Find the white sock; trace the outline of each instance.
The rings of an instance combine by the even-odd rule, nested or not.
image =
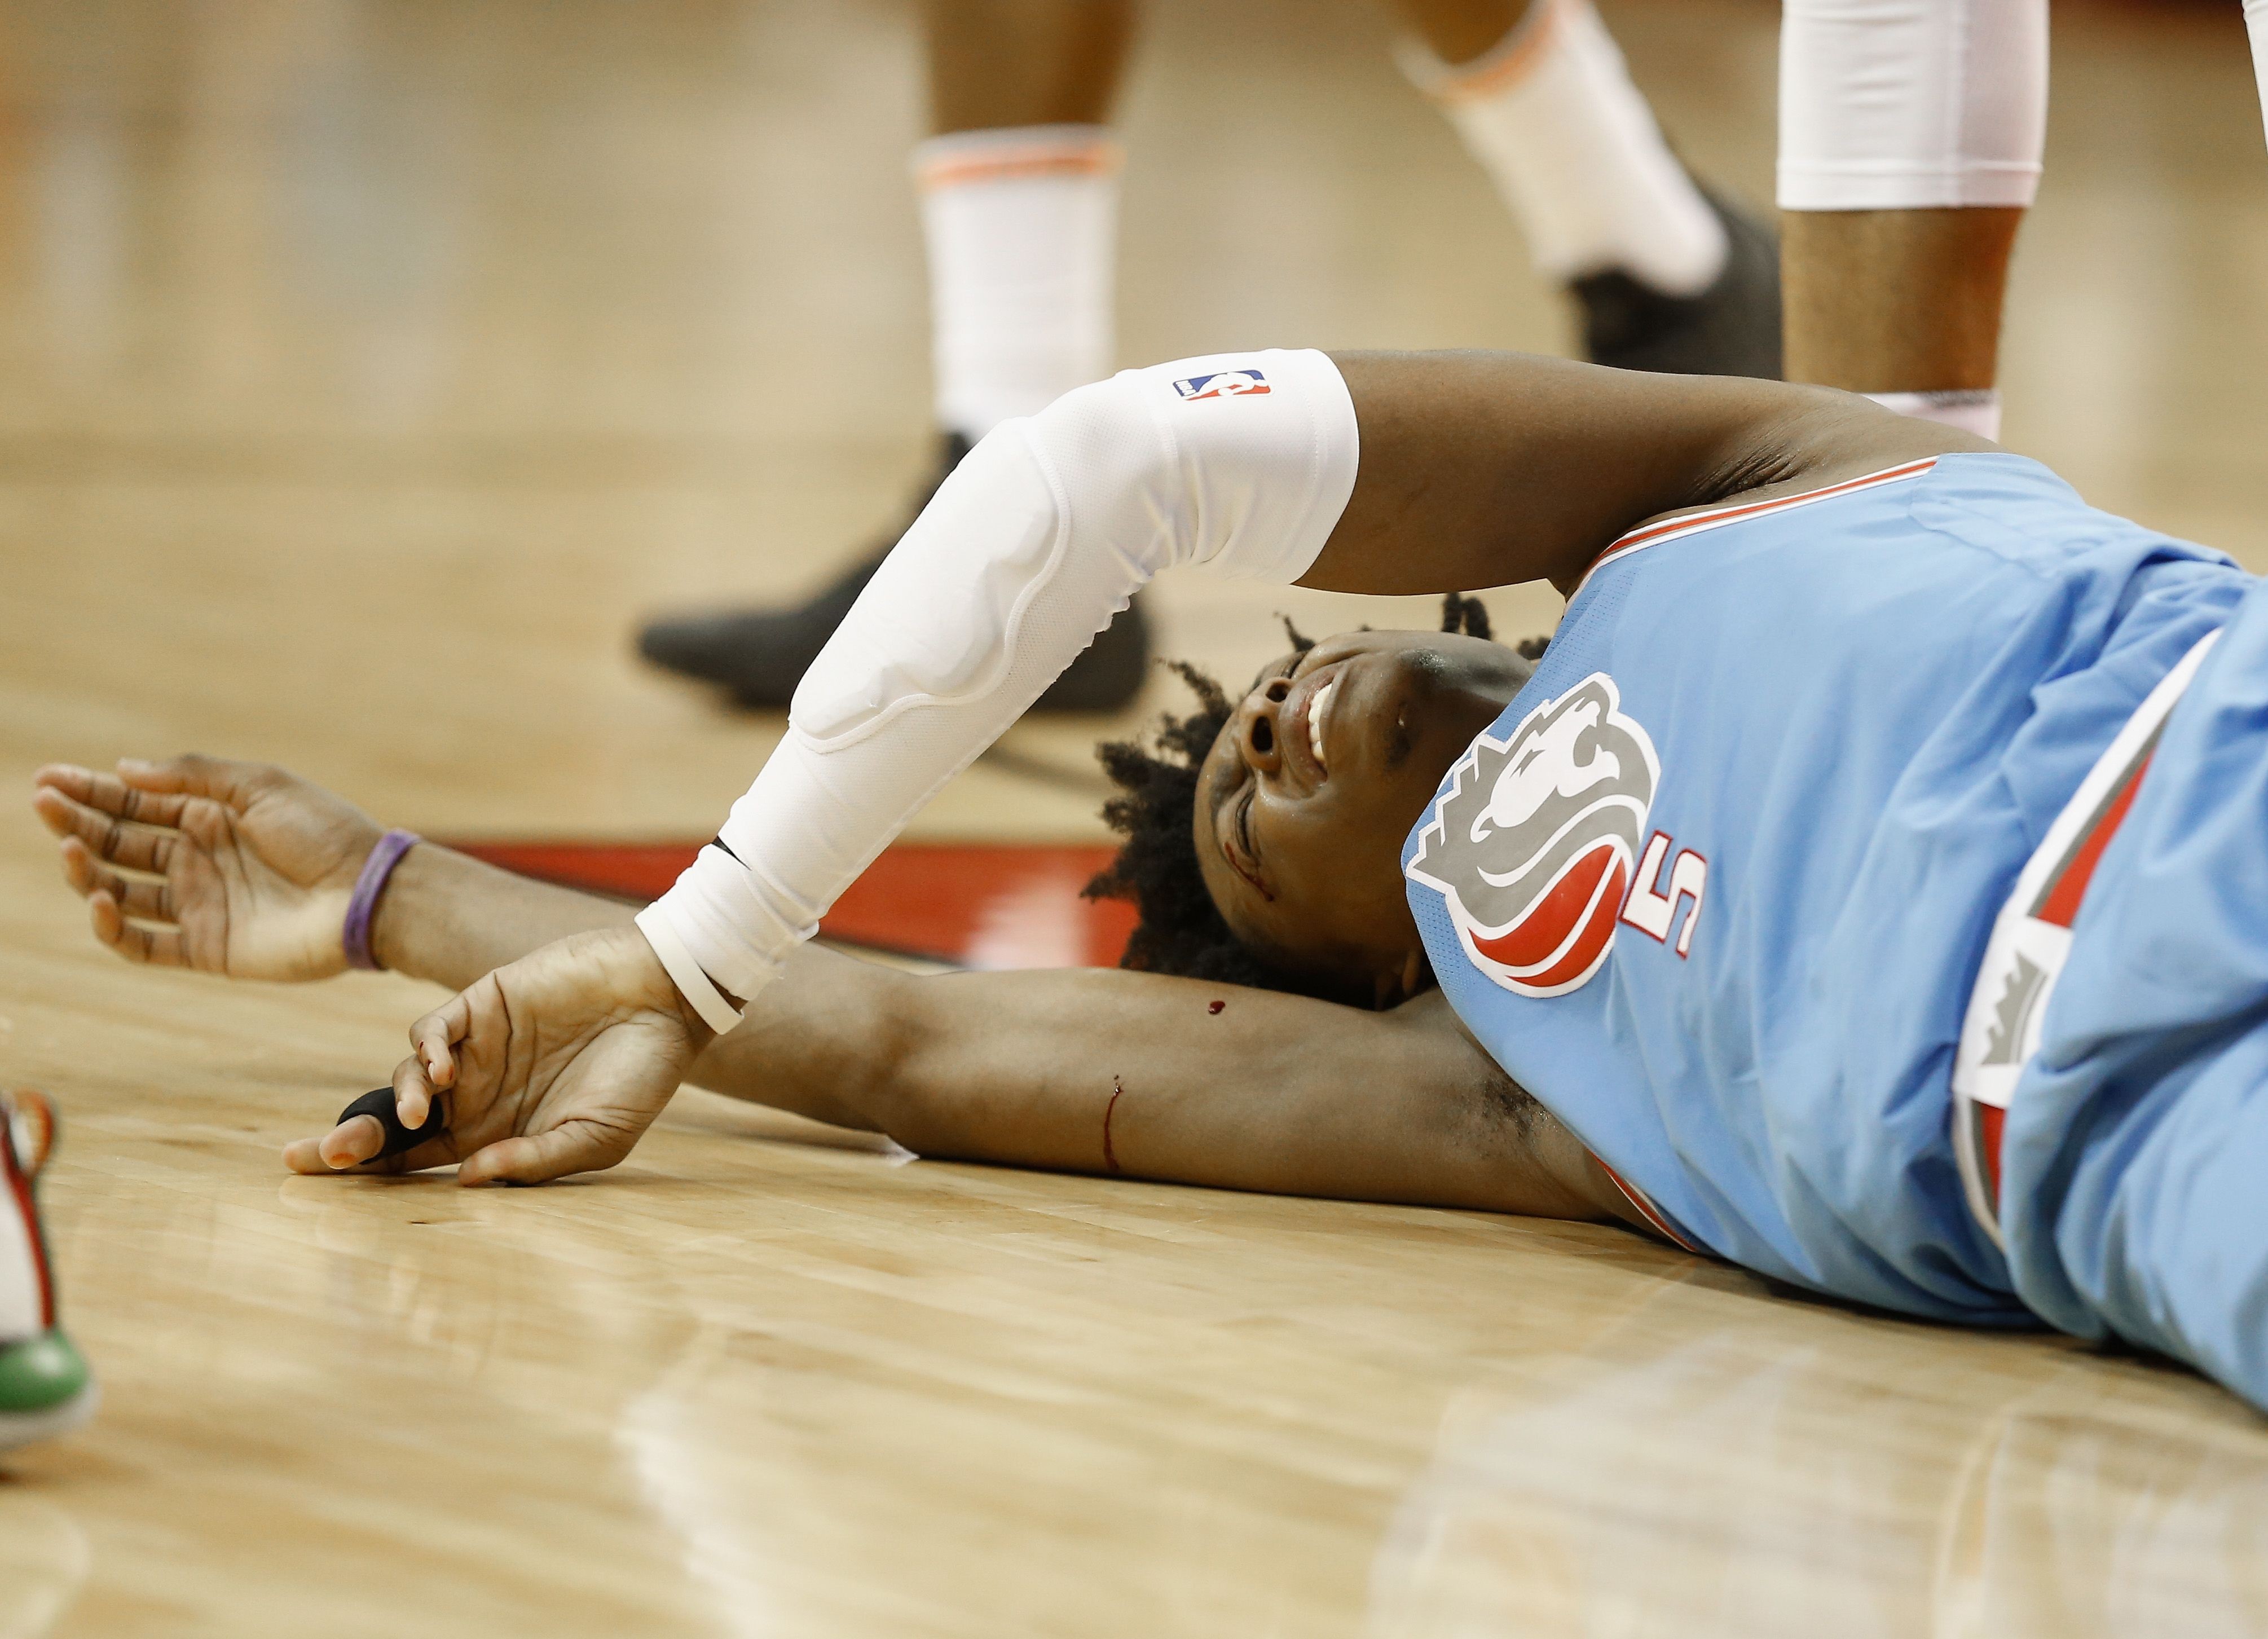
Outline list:
[[[1063,393],[1108,374],[1114,349],[1112,315],[1119,147],[1104,127],[1070,125],[1011,128],[939,136],[919,143],[914,156],[929,260],[932,309],[936,415],[939,427],[976,440],[1004,419],[1036,413]]]
[[[1966,430],[1998,442],[2001,422],[2001,400],[1997,389],[1873,393],[1862,395],[1897,413]]]
[[[1400,53],[1405,73],[1441,107],[1514,213],[1539,268],[1561,281],[1617,268],[1664,294],[1693,295],[1715,281],[1728,248],[1723,226],[1666,144],[1645,100],[1629,78],[1622,55],[1587,0],[1533,0],[1527,15],[1495,48],[1469,63],[1449,68],[1420,45],[1406,41]]]
[[[2268,119],[2268,0],[2243,0],[2243,12],[2250,37],[2252,55],[2264,109],[2264,119]]]

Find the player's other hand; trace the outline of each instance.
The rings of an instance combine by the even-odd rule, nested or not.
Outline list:
[[[286,1147],[284,1159],[296,1172],[313,1174],[355,1169],[394,1173],[457,1163],[460,1183],[534,1182],[612,1166],[623,1159],[666,1103],[711,1032],[688,1010],[642,934],[632,926],[574,935],[491,973],[411,1027],[412,1055],[395,1071],[396,1114],[405,1127],[420,1127],[436,1099],[443,1102],[448,1130],[402,1155],[370,1164],[384,1140],[379,1121],[366,1114]]]
[[[114,776],[69,765],[48,765],[36,773],[33,809],[60,839],[64,879],[86,900],[95,937],[129,960],[251,979],[305,981],[344,970],[343,923],[354,882],[383,832],[367,815],[319,786],[271,766],[186,755],[158,762],[121,761]]]

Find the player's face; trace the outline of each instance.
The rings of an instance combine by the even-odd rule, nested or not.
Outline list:
[[[1423,950],[1403,893],[1398,861],[1404,839],[1451,764],[1499,714],[1534,668],[1505,646],[1466,636],[1413,632],[1366,632],[1341,635],[1264,668],[1211,750],[1200,772],[1193,823],[1197,853],[1210,893],[1237,937],[1284,966],[1323,977],[1359,998],[1391,1001],[1405,992]]]

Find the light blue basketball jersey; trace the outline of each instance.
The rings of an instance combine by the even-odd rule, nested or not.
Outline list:
[[[1965,1010],[1994,915],[2058,811],[2141,700],[2203,634],[2222,625],[2253,581],[2220,555],[2094,510],[2037,463],[1996,453],[1938,457],[1810,494],[1674,519],[1617,541],[1579,589],[1534,679],[1451,771],[1403,850],[1410,898],[1440,982],[1464,1023],[1504,1068],[1693,1245],[1795,1284],[1905,1312],[1969,1321],[2023,1321],[2006,1259],[1969,1215],[1951,1143],[1948,1079]]]

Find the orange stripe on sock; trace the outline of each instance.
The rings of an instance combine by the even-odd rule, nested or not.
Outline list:
[[[939,158],[922,163],[917,170],[917,184],[925,189],[976,183],[1056,177],[1108,176],[1118,171],[1123,155],[1116,143],[1070,149],[1035,150],[1006,154]]]
[[[1481,99],[1506,91],[1526,78],[1560,31],[1564,0],[1533,0],[1532,9],[1507,40],[1472,62],[1453,70],[1430,92],[1436,99],[1451,103]]]

